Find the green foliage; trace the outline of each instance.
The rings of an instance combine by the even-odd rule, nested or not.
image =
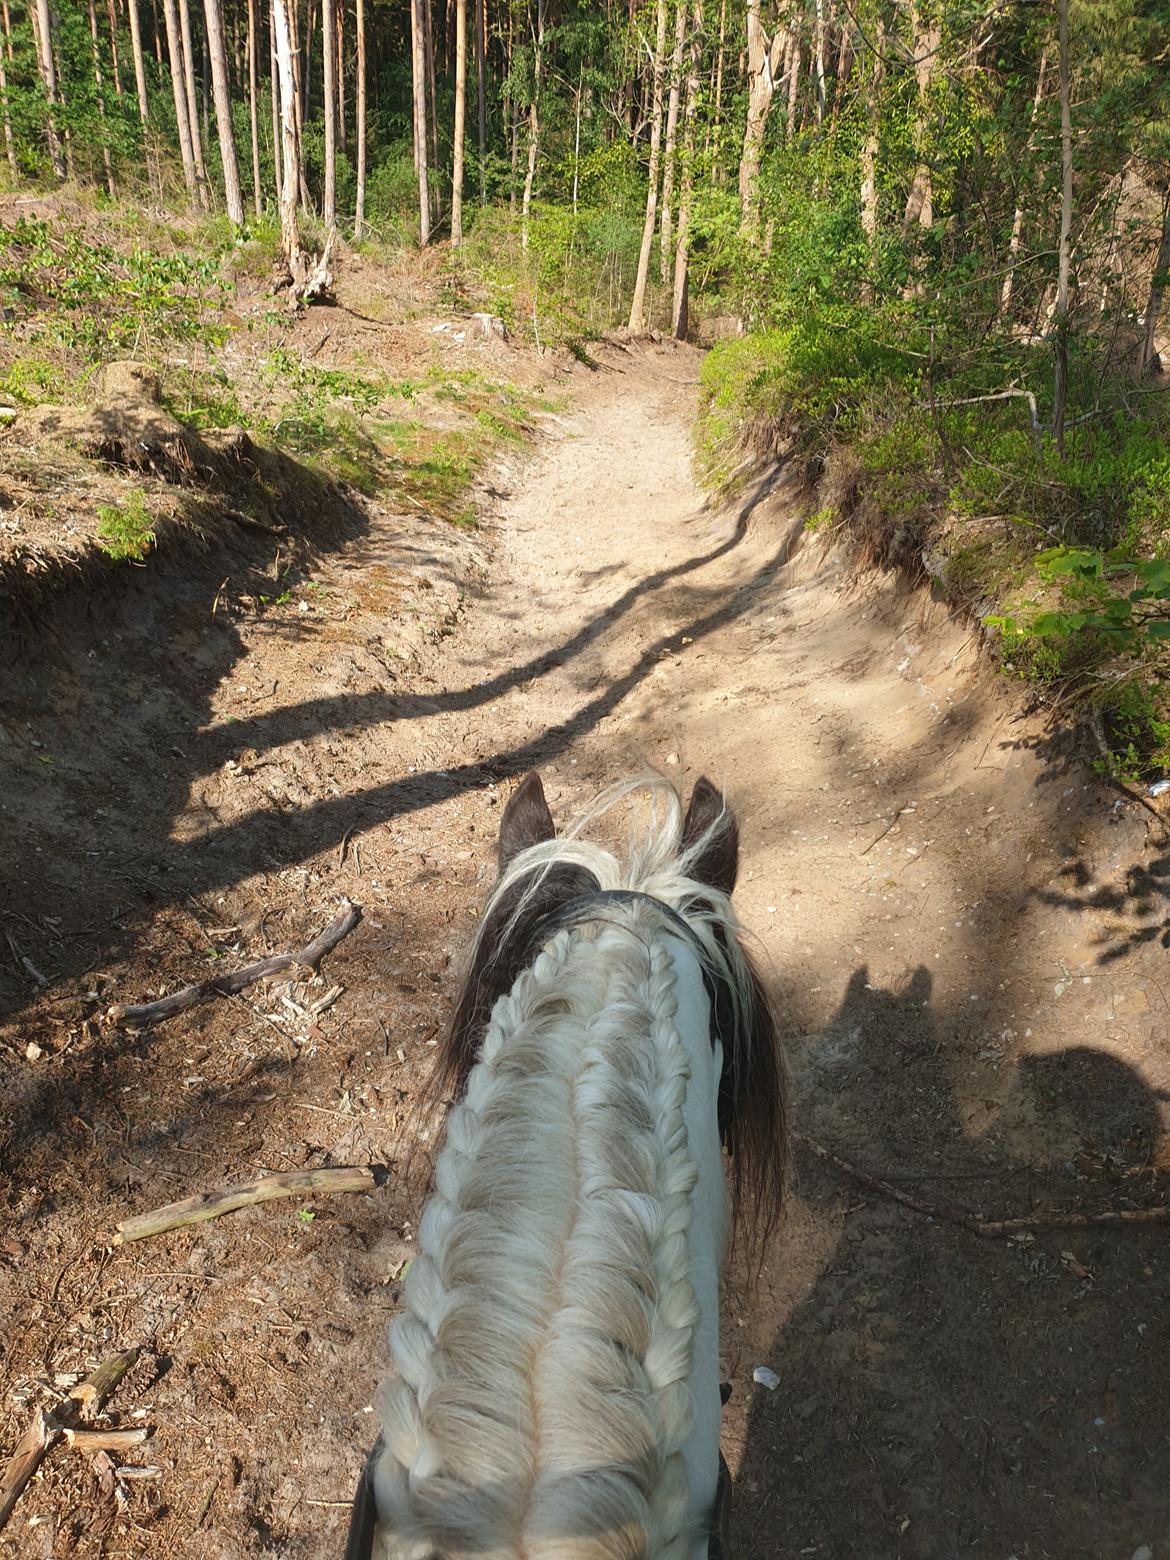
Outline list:
[[[99,549],[115,561],[142,561],[156,541],[151,515],[146,508],[144,493],[135,490],[121,505],[102,505],[97,510],[98,523],[97,534]]]

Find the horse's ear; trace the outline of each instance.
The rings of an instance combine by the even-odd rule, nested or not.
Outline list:
[[[511,797],[502,816],[499,833],[499,865],[502,873],[521,851],[535,844],[552,840],[555,836],[555,826],[547,804],[539,774],[532,770]]]
[[[681,845],[684,851],[691,849],[707,836],[706,844],[691,868],[694,878],[730,896],[734,888],[738,871],[738,827],[722,793],[704,775],[696,782],[683,824]]]

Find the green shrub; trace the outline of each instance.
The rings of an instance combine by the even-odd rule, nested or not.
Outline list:
[[[151,517],[146,508],[144,494],[136,490],[121,504],[99,506],[97,536],[99,549],[114,561],[140,561],[148,554],[156,539]]]

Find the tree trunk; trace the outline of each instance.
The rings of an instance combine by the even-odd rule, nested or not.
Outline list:
[[[47,139],[55,175],[62,182],[67,175],[53,109],[59,102],[48,0],[35,0],[35,8],[30,5],[29,12],[35,33],[39,68],[49,110],[46,119]]]
[[[816,115],[818,124],[824,121],[826,105],[826,83],[825,60],[826,22],[824,0],[816,0],[815,13],[815,69],[816,91]]]
[[[715,71],[713,120],[709,135],[708,146],[713,147],[715,182],[722,187],[724,180],[724,171],[720,138],[721,114],[723,86],[727,6],[727,0],[721,0],[718,45]]]
[[[641,334],[646,330],[645,298],[657,211],[659,162],[663,126],[665,57],[667,22],[667,0],[657,0],[657,22],[653,69],[651,135],[646,212],[629,323],[630,333]]]
[[[280,104],[280,86],[276,37],[276,30],[272,0],[269,0],[269,51],[271,124],[275,190],[278,206],[282,196],[282,158]]]
[[[1021,199],[1015,209],[1008,253],[1008,265],[1001,292],[999,318],[1004,319],[1009,312],[1014,285],[1014,273],[1021,243],[1024,213]],[[1043,98],[1048,57],[1048,49],[1041,51],[1036,88],[1020,176],[1029,164],[1032,155],[1039,111]]]
[[[677,0],[676,29],[667,112],[660,225],[660,279],[663,286],[668,283],[673,249],[673,214],[672,207],[675,171],[675,152],[682,83],[683,50],[686,36],[687,0]]]
[[[199,203],[205,208],[208,204],[208,183],[200,134],[198,104],[196,94],[189,5],[188,0],[178,0],[182,50],[183,79],[187,104],[191,143],[197,182]]]
[[[301,250],[297,213],[300,173],[297,163],[298,149],[296,130],[295,85],[292,63],[293,55],[292,42],[285,0],[271,0],[279,80],[282,166],[280,209],[283,254],[291,276],[295,276],[300,260]],[[166,4],[173,4],[175,0],[166,0]]]
[[[123,92],[120,75],[120,67],[117,40],[117,17],[115,7],[115,0],[107,0],[107,10],[110,33],[112,72],[112,79],[116,97],[122,98]]]
[[[529,240],[529,220],[534,181],[539,151],[540,121],[540,102],[542,81],[545,17],[545,0],[537,0],[537,29],[535,45],[533,95],[529,110],[529,131],[527,164],[522,201],[522,223],[521,244],[523,249],[527,249]],[[664,5],[666,0],[660,0],[660,5]]]
[[[477,104],[478,114],[479,198],[481,207],[486,205],[486,105],[485,82],[486,47],[486,0],[475,0]]]
[[[800,17],[797,11],[792,24],[793,35],[788,76],[788,93],[786,123],[786,139],[791,142],[796,129],[799,87],[802,58],[802,42],[800,34]]]
[[[148,105],[145,69],[141,35],[141,25],[138,7],[138,0],[128,0],[128,12],[136,88],[140,119],[145,133],[148,125]]]
[[[184,84],[185,77],[181,33],[175,0],[163,0],[164,16],[177,129],[185,180],[190,200],[198,202],[198,177],[194,157],[187,100]]]
[[[421,0],[421,10],[426,61],[426,76],[429,91],[424,92],[424,104],[430,136],[430,167],[437,172],[439,167],[438,142],[438,108],[435,59],[431,6],[431,0]]]
[[[769,40],[762,27],[760,19],[760,0],[747,0],[747,49],[748,105],[739,177],[742,229],[749,242],[756,243],[758,235],[758,190],[760,166],[767,120],[775,87],[775,71],[784,51],[787,36],[782,28]]]
[[[92,48],[92,54],[98,112],[101,120],[105,121],[105,106],[100,58],[98,27],[95,0],[88,0],[87,8]],[[102,150],[103,162],[106,184],[111,198],[116,198],[117,193],[113,175],[107,134],[103,129],[102,136],[103,141]]]
[[[161,79],[164,67],[161,31],[159,25],[158,0],[151,0],[152,14],[152,24],[155,53],[159,79]]]
[[[914,62],[918,96],[912,133],[914,149],[918,159],[904,213],[903,236],[908,237],[916,224],[923,229],[933,226],[933,195],[931,170],[927,158],[926,138],[929,121],[929,93],[941,39],[941,29],[938,22],[924,22],[919,3],[914,0],[911,10],[914,45]]]
[[[357,150],[356,183],[357,182],[354,237],[356,242],[362,238],[364,223],[366,183],[366,47],[364,0],[356,0],[356,99],[355,103]]]
[[[336,46],[335,0],[322,0],[322,30],[324,147],[323,218],[327,232],[336,228],[336,124],[337,112],[336,89]]]
[[[871,274],[875,271],[877,260],[878,215],[876,170],[877,156],[880,144],[880,98],[884,69],[885,29],[880,15],[875,22],[875,49],[867,99],[867,131],[861,154],[861,222],[869,250],[869,264]],[[863,301],[872,303],[873,295],[872,280],[865,279],[861,291]]]
[[[7,0],[2,0],[2,10],[4,42],[3,51],[0,55],[0,99],[2,99],[4,136],[7,156],[14,179],[19,178],[19,171],[15,149],[15,143],[11,124],[7,74],[5,66],[5,58],[10,65],[13,61],[13,51],[10,14]]]
[[[695,148],[695,126],[700,82],[701,40],[703,20],[701,0],[695,1],[686,90],[678,223],[675,249],[672,310],[672,333],[677,340],[686,340],[689,324],[689,231],[693,192],[693,171]]]
[[[1058,278],[1055,317],[1055,357],[1053,419],[1053,438],[1059,452],[1063,455],[1068,386],[1068,333],[1070,278],[1070,249],[1073,203],[1073,174],[1070,87],[1068,0],[1058,0],[1059,38],[1059,88],[1060,92],[1062,191],[1060,230],[1058,248]]]
[[[1148,371],[1158,355],[1155,342],[1157,328],[1166,286],[1170,276],[1170,186],[1163,191],[1163,211],[1161,237],[1154,264],[1144,319],[1144,335],[1140,350],[1139,369],[1143,374]]]
[[[257,104],[258,90],[258,76],[256,56],[257,36],[256,0],[248,0],[247,21],[247,42],[246,46],[249,90],[249,111],[253,182],[253,201],[255,214],[258,218],[262,213],[262,202]]]
[[[416,159],[418,177],[420,222],[420,244],[425,247],[429,241],[431,220],[428,172],[428,154],[426,100],[426,52],[422,8],[423,0],[411,0],[412,36],[412,86]]]
[[[231,110],[231,98],[221,5],[221,0],[204,0],[207,46],[209,54],[215,102],[215,110],[221,159],[223,169],[226,207],[230,222],[237,229],[242,228],[245,220]]]
[[[451,245],[453,249],[459,247],[462,241],[462,212],[463,200],[466,73],[467,0],[456,0],[456,32],[454,130],[451,226]]]
[[[336,0],[336,72],[337,94],[337,141],[338,149],[343,157],[347,154],[345,40],[345,21],[346,11],[345,0]]]

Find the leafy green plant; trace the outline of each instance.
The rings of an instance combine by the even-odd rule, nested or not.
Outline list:
[[[141,491],[135,491],[121,504],[99,506],[97,536],[99,549],[114,561],[142,561],[156,541],[151,517],[146,507],[144,495]]]

